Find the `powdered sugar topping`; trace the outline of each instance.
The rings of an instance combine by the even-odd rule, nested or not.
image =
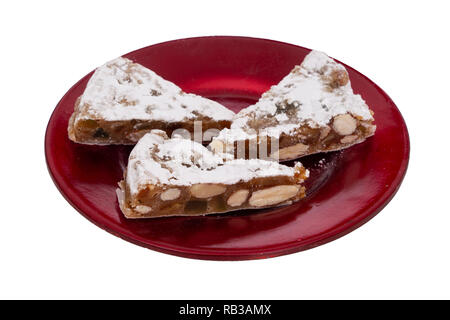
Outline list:
[[[80,101],[80,110],[79,119],[104,119],[109,121],[138,119],[139,120],[158,120],[168,122],[178,122],[196,118],[200,115],[208,117],[214,120],[231,120],[234,113],[220,104],[208,99],[192,94],[185,93],[173,83],[164,79],[151,70],[126,58],[120,57],[98,68],[89,81]]]
[[[270,90],[263,94],[257,103],[242,110],[235,117],[231,126],[231,130],[223,130],[217,139],[231,142],[244,138],[249,139],[254,138],[257,130],[259,135],[266,135],[277,138],[283,133],[288,134],[303,125],[307,124],[313,128],[327,125],[336,115],[349,113],[363,120],[373,120],[370,109],[360,95],[354,94],[345,67],[335,61],[322,52],[312,50],[305,58],[301,65],[294,68],[279,84],[272,86]],[[334,86],[329,82],[334,72],[340,72],[347,80],[345,85]],[[268,121],[258,121],[264,119]]]
[[[250,160],[234,159],[229,155],[212,153],[204,146],[196,142],[178,137],[167,139],[163,132],[158,130],[153,130],[141,139],[131,152],[128,163],[126,180],[132,195],[149,184],[160,185],[170,185],[187,186],[198,183],[209,183],[232,184],[242,181],[247,181],[257,177],[280,176],[294,176],[295,168],[288,167],[273,161],[254,159]]]

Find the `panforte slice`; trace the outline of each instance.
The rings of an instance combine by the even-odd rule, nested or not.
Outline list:
[[[89,81],[84,92],[76,102],[74,110],[69,122],[68,130],[69,138],[75,142],[87,144],[135,144],[146,133],[153,129],[160,129],[171,135],[173,131],[184,129],[186,133],[193,133],[195,124],[203,133],[209,129],[220,130],[229,126],[234,113],[220,104],[194,94],[185,93],[173,83],[164,79],[151,70],[126,58],[120,57],[96,69]]]
[[[230,129],[223,129],[210,145],[211,149],[217,152],[229,152],[238,157],[251,158],[257,157],[261,158],[270,157],[281,161],[293,159],[310,154],[338,150],[346,148],[363,141],[374,134],[376,127],[373,123],[373,113],[360,95],[353,92],[347,71],[343,65],[339,64],[322,52],[312,51],[305,58],[301,65],[297,66],[279,83],[263,94],[257,103],[242,110],[235,116]]]
[[[303,184],[309,173],[299,162],[293,167],[281,165],[275,161],[235,159],[230,155],[214,154],[201,144],[177,136],[169,140],[164,131],[155,130],[143,137],[132,150],[126,171],[117,191],[118,201],[123,214],[128,218],[146,218],[168,216],[179,216],[202,215],[244,209],[257,209],[290,204],[306,196]]]

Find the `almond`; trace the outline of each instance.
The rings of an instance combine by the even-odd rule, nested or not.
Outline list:
[[[355,141],[356,139],[357,141],[358,136],[356,135],[349,135],[344,137],[339,141],[344,144],[349,143],[351,143]]]
[[[333,127],[336,132],[340,135],[349,135],[353,133],[356,129],[357,125],[357,121],[349,114],[342,114],[335,117],[333,123]]]
[[[207,184],[198,184],[191,186],[190,191],[192,196],[196,197],[197,198],[204,199],[219,195],[225,192],[226,191],[226,187],[222,185],[215,184],[211,184],[205,183]]]
[[[145,214],[149,213],[152,209],[151,207],[143,205],[138,205],[133,209],[137,212],[141,214]]]
[[[227,203],[229,206],[236,207],[242,205],[247,199],[249,194],[249,190],[245,189],[241,189],[241,190],[236,191],[228,198]]]
[[[224,146],[223,142],[217,139],[215,139],[209,144],[208,148],[214,153],[221,153],[225,152]]]
[[[336,69],[332,71],[330,77],[330,86],[333,88],[337,88],[341,86],[345,86],[349,81],[349,77],[347,71],[342,69]]]
[[[271,158],[281,160],[293,159],[303,155],[307,152],[309,146],[306,145],[301,143],[298,143],[298,144],[291,146],[283,148],[271,154]]]
[[[295,196],[299,192],[300,187],[296,185],[279,185],[281,186],[276,186],[254,192],[253,193],[249,200],[249,205],[256,207],[263,207],[278,204],[291,198]]]
[[[160,196],[161,200],[166,201],[168,201],[176,199],[180,196],[181,192],[180,189],[172,188],[174,189],[169,189],[162,192]]]
[[[147,133],[151,131],[147,129],[142,129],[144,130],[141,130],[129,133],[126,137],[127,137],[127,139],[133,142],[137,142]]]
[[[322,140],[330,133],[331,129],[329,126],[326,126],[322,128],[320,132],[320,138],[318,139]]]

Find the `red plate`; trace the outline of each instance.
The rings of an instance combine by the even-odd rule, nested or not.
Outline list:
[[[59,102],[50,119],[45,138],[45,149],[48,169],[56,185],[70,204],[96,225],[128,241],[158,251],[191,258],[230,260],[265,258],[296,252],[317,246],[335,239],[357,228],[378,213],[392,198],[398,189],[406,172],[409,156],[409,141],[406,126],[398,109],[384,91],[362,74],[347,66],[354,90],[363,97],[375,112],[377,128],[376,135],[363,143],[343,151],[306,157],[301,160],[312,172],[308,184],[308,196],[303,202],[280,208],[198,217],[181,217],[140,220],[126,220],[118,208],[115,191],[131,148],[123,146],[86,146],[73,143],[67,138],[67,125],[75,100],[83,91],[91,73],[74,85]],[[295,65],[300,63],[309,50],[298,46],[269,40],[239,37],[202,37],[167,42],[140,49],[125,56],[153,70],[165,78],[174,82],[185,90],[211,98],[236,111],[256,101],[270,86],[279,82]]]

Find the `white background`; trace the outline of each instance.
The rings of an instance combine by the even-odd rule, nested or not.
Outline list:
[[[448,1],[303,1],[126,1],[2,1],[0,5],[0,46],[1,134],[3,145],[1,157],[0,298],[117,298],[184,299],[413,298],[450,298],[450,228],[448,154],[450,59]],[[141,47],[173,39],[204,35],[239,35],[274,39],[321,50],[359,70],[380,85],[398,105],[408,125],[412,147],[409,169],[401,189],[391,203],[371,221],[345,237],[309,251],[262,261],[228,262],[201,261],[175,257],[138,247],[113,236],[90,223],[73,209],[58,192],[47,172],[44,155],[44,133],[51,112],[64,93],[85,74],[108,60]]]

